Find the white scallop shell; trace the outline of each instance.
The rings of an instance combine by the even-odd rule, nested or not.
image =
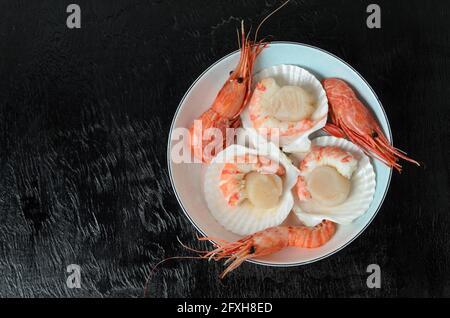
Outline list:
[[[356,145],[345,139],[328,136],[315,138],[312,142],[312,145],[323,146],[335,146],[351,153],[358,161],[358,166],[351,179],[351,191],[349,196],[345,202],[338,206],[334,207],[327,207],[319,206],[312,201],[300,202],[296,194],[294,195],[295,203],[293,210],[297,217],[304,223],[309,226],[314,226],[320,223],[324,219],[332,221],[343,225],[351,223],[365,213],[368,209],[373,199],[376,186],[376,178],[374,170],[369,158]]]
[[[319,121],[310,129],[299,135],[292,137],[281,137],[279,146],[281,146],[284,152],[292,153],[299,152],[305,152],[309,150],[311,143],[308,137],[312,133],[321,129],[325,126],[327,120],[328,108],[328,102],[326,93],[318,79],[312,74],[303,68],[293,65],[287,65],[283,64],[264,69],[256,74],[253,79],[254,86],[263,79],[270,77],[275,79],[278,85],[283,86],[289,85],[296,86],[300,86],[307,89],[313,94],[317,101],[317,108],[310,119]],[[243,127],[253,129],[250,119],[248,107],[241,113],[241,118]]]
[[[230,231],[240,235],[248,235],[267,228],[280,225],[286,218],[292,209],[294,202],[292,190],[296,183],[299,171],[281,151],[277,148],[272,148],[268,151],[257,150],[238,145],[231,145],[216,156],[206,170],[204,184],[204,193],[206,202],[211,213],[221,225]],[[230,207],[225,200],[219,187],[220,174],[225,163],[233,160],[235,156],[239,156],[245,154],[262,155],[280,163],[286,170],[286,175],[283,181],[283,193],[279,203],[275,208],[264,210],[259,209],[248,203],[247,200],[235,207]]]

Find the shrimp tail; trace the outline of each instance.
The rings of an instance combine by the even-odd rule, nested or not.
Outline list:
[[[331,123],[327,123],[323,129],[325,132],[332,136],[339,138],[345,138],[346,136],[346,135],[343,130],[336,125]]]

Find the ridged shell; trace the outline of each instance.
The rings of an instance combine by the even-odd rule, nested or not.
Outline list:
[[[208,166],[204,178],[204,195],[209,209],[212,214],[219,223],[228,230],[239,235],[247,235],[274,226],[281,224],[286,218],[292,209],[294,202],[293,195],[291,189],[295,186],[298,174],[298,170],[294,167],[284,154],[275,148],[271,148],[269,152],[265,152],[252,149],[237,145],[231,145],[216,156],[212,163]],[[225,163],[233,160],[235,156],[246,155],[244,154],[263,155],[273,160],[279,160],[280,164],[286,169],[286,174],[283,181],[283,193],[279,203],[275,208],[268,210],[261,210],[249,204],[247,200],[235,207],[228,206],[219,188],[220,174]]]
[[[254,76],[253,80],[254,86],[263,79],[270,77],[275,79],[278,85],[283,86],[289,85],[300,86],[309,90],[314,96],[317,101],[317,107],[311,118],[311,119],[319,121],[312,127],[300,135],[293,137],[280,137],[280,145],[284,152],[292,153],[309,151],[310,145],[310,141],[308,137],[312,133],[321,129],[325,126],[327,120],[328,108],[328,102],[326,93],[318,79],[308,71],[300,67],[293,65],[287,65],[283,64],[267,68],[261,71]],[[248,108],[246,108],[241,115],[242,123],[245,128],[253,129]]]
[[[295,194],[295,204],[293,210],[297,217],[304,223],[309,226],[313,226],[325,219],[330,220],[343,225],[351,223],[366,212],[370,205],[374,196],[376,185],[376,178],[374,170],[369,158],[357,146],[345,139],[327,136],[317,138],[312,141],[312,145],[323,146],[335,146],[351,153],[358,159],[358,166],[351,179],[351,191],[349,196],[343,204],[335,207],[319,207],[310,201],[306,202],[300,202]]]

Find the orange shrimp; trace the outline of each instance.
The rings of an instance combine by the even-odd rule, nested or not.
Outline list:
[[[315,227],[297,226],[283,226],[273,227],[247,236],[235,242],[223,242],[221,245],[217,244],[214,250],[204,253],[201,257],[217,261],[228,258],[226,263],[231,263],[221,275],[221,279],[245,261],[254,258],[269,255],[279,251],[287,247],[310,248],[317,248],[327,243],[333,236],[336,230],[336,224],[331,221],[325,220]],[[199,240],[210,240],[211,238],[206,237]]]
[[[247,236],[235,242],[229,242],[213,237],[205,237],[199,238],[200,241],[213,240],[217,242],[213,251],[203,251],[194,249],[185,245],[177,238],[179,243],[185,248],[191,251],[199,254],[199,256],[186,256],[170,257],[162,260],[155,265],[151,271],[152,275],[160,265],[170,260],[181,259],[203,259],[219,261],[227,258],[225,264],[229,264],[225,270],[221,273],[220,278],[224,278],[229,273],[241,265],[244,261],[259,257],[270,255],[288,247],[309,248],[317,248],[327,243],[334,235],[336,231],[336,223],[328,220],[324,220],[319,224],[314,227],[300,226],[279,226],[266,229]],[[145,283],[144,296],[146,296],[151,274]]]
[[[242,23],[241,30],[241,50],[239,63],[229,77],[217,95],[210,108],[197,119],[197,125],[193,124],[190,129],[190,143],[192,151],[196,157],[203,162],[208,163],[216,154],[213,149],[211,154],[204,153],[205,147],[210,143],[214,141],[214,137],[205,135],[206,129],[216,128],[222,133],[221,137],[226,136],[227,128],[236,128],[240,126],[240,121],[239,117],[246,104],[251,96],[251,90],[254,64],[257,57],[268,44],[264,42],[254,42],[249,40],[245,33],[243,21]],[[227,145],[227,140],[223,137],[223,143],[224,149]]]
[[[324,130],[331,135],[342,138],[346,137],[361,148],[368,155],[380,160],[388,166],[401,172],[402,167],[398,162],[400,158],[420,166],[418,162],[410,158],[402,151],[392,146],[385,136],[381,128],[373,115],[357,97],[349,85],[342,80],[334,78],[330,78],[323,81],[323,85],[327,95],[329,103],[330,122],[325,126]]]
[[[210,108],[199,117],[192,125],[190,129],[190,143],[191,149],[195,157],[205,163],[209,163],[214,156],[217,155],[219,149],[211,149],[211,153],[205,152],[207,146],[211,143],[215,142],[215,136],[210,136],[207,132],[210,128],[215,128],[219,130],[221,134],[224,148],[231,142],[226,134],[228,128],[236,128],[240,126],[240,120],[239,116],[251,98],[252,92],[253,69],[255,64],[256,59],[263,50],[269,43],[263,40],[257,41],[259,29],[270,17],[291,1],[287,0],[263,19],[256,29],[254,40],[252,42],[245,33],[243,21],[241,25],[240,59],[234,71],[231,72],[229,77],[217,95]]]

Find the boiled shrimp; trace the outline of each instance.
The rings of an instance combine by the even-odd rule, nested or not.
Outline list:
[[[206,134],[207,129],[215,128],[219,130],[222,136],[226,136],[227,129],[232,128],[236,128],[240,126],[240,121],[239,116],[247,103],[251,95],[251,90],[253,71],[255,61],[258,56],[268,44],[263,42],[251,42],[245,34],[244,25],[242,22],[241,31],[241,50],[239,63],[231,73],[227,80],[217,95],[210,108],[199,117],[190,128],[190,142],[192,151],[196,158],[207,164],[217,154],[213,148],[211,153],[205,153],[205,149],[209,143],[214,142],[213,137]],[[223,148],[227,146],[227,139],[223,137]]]
[[[217,261],[226,260],[225,265],[229,264],[219,277],[222,278],[241,265],[244,261],[272,254],[280,251],[288,247],[306,248],[308,249],[321,247],[331,240],[335,233],[337,227],[335,222],[325,220],[314,227],[300,226],[279,226],[266,229],[247,236],[235,242],[230,242],[212,237],[205,237],[197,238],[201,241],[215,240],[215,249],[211,251],[205,251],[194,249],[184,244],[177,238],[179,243],[186,249],[198,254],[198,256],[179,256],[167,258],[156,264],[152,269],[151,274],[155,272],[160,265],[171,260],[189,259],[212,260]],[[150,275],[145,283],[144,296],[147,294],[147,290],[151,275]]]
[[[323,85],[327,95],[329,103],[330,122],[325,126],[324,130],[331,135],[342,138],[346,137],[361,148],[366,154],[379,160],[388,166],[394,168],[401,173],[402,167],[398,161],[403,159],[419,166],[418,162],[410,158],[402,151],[392,146],[385,136],[374,116],[364,104],[359,100],[354,92],[347,83],[342,80],[333,78],[323,80]]]
[[[327,243],[333,236],[336,230],[336,225],[333,221],[324,220],[323,222],[314,227],[298,226],[279,226],[270,228],[245,237],[235,242],[223,242],[219,244],[215,244],[215,249],[211,251],[201,254],[201,257],[218,261],[223,259],[227,259],[226,264],[230,264],[221,275],[221,278],[225,277],[228,273],[235,269],[247,260],[272,254],[288,247],[309,248],[317,248]],[[206,237],[199,240],[210,240],[211,238]]]
[[[232,142],[229,138],[222,138],[227,135],[227,129],[240,127],[240,120],[239,116],[250,100],[252,93],[252,89],[253,71],[256,59],[269,43],[263,40],[257,41],[258,33],[260,28],[267,19],[289,3],[290,0],[287,0],[263,19],[256,29],[254,40],[251,41],[245,31],[243,21],[241,25],[240,40],[240,59],[236,67],[231,73],[219,92],[209,109],[205,112],[194,122],[190,128],[190,138],[189,138],[191,149],[195,157],[205,163],[209,163],[215,155]],[[210,149],[210,151],[205,151],[207,147],[210,143],[215,142],[215,135],[211,136],[207,133],[210,128],[216,128],[221,133],[223,144],[221,149]]]

